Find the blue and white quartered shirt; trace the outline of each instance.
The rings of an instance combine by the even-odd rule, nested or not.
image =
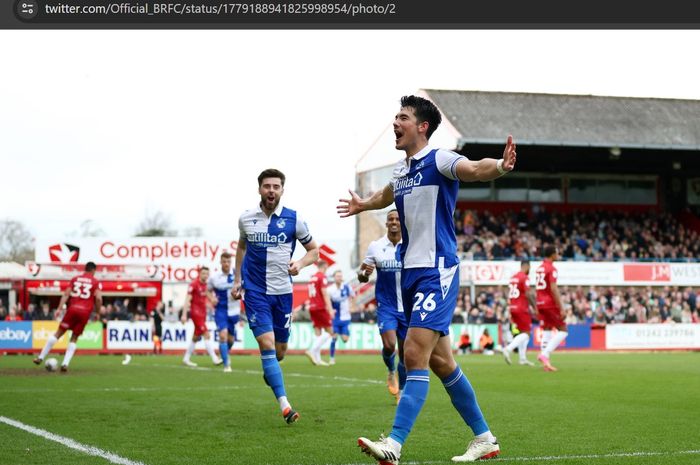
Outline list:
[[[456,174],[456,163],[465,157],[450,151],[426,147],[411,158],[402,160],[396,165],[390,184],[393,190],[396,206],[400,217],[402,234],[401,259],[404,268],[449,268],[458,264],[457,247],[453,216],[459,188],[459,181]]]
[[[347,284],[343,284],[339,287],[334,283],[327,288],[332,306],[335,311],[334,321],[338,322],[343,321],[351,321],[350,306],[349,299],[355,295],[351,287]]]
[[[384,237],[372,242],[369,246],[365,257],[363,263],[376,267],[377,277],[375,288],[375,296],[379,308],[403,312],[403,306],[401,292],[401,260],[399,254],[400,242],[395,246],[386,235]]]
[[[240,315],[240,301],[236,300],[231,297],[231,290],[233,286],[234,276],[235,275],[232,269],[228,274],[221,271],[216,272],[211,275],[208,280],[208,287],[214,291],[217,299],[217,303],[215,311],[220,314],[225,314],[229,316],[235,316]]]
[[[292,281],[288,267],[289,262],[293,254],[297,239],[304,246],[313,240],[307,226],[298,213],[294,210],[284,207],[280,204],[269,218],[262,210],[259,205],[253,209],[247,210],[239,217],[239,227],[240,235],[246,239],[247,247],[242,267],[242,288],[271,295],[292,294]]]

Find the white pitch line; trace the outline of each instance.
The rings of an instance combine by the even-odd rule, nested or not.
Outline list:
[[[0,422],[4,423],[8,425],[61,444],[69,448],[77,450],[86,454],[103,458],[114,464],[125,465],[146,465],[138,461],[134,461],[96,447],[82,444],[72,439],[55,434],[0,415]]]
[[[4,393],[39,393],[62,392],[167,392],[190,391],[220,391],[243,390],[258,390],[260,387],[256,385],[247,386],[229,385],[224,386],[206,386],[184,387],[127,387],[121,388],[117,387],[111,388],[84,388],[66,389],[36,388],[8,389],[1,391]],[[367,387],[363,384],[344,383],[342,384],[285,384],[289,388],[301,389],[312,388],[336,388],[340,387],[355,388]]]
[[[285,378],[290,377],[294,377],[315,379],[339,381],[342,381],[354,383],[363,383],[375,385],[384,385],[385,381],[373,379],[363,379],[338,376],[331,376],[315,375],[299,373],[289,373],[285,372],[283,375]],[[204,367],[187,367],[176,364],[175,365],[157,364],[150,364],[146,366],[152,366],[170,368],[195,370],[200,371],[220,371],[220,368]],[[263,372],[260,370],[250,370],[232,369],[232,372],[262,376]]]
[[[638,457],[661,456],[694,455],[700,454],[700,450],[686,450],[684,451],[654,452],[636,452],[620,453],[598,454],[565,455],[557,456],[542,456],[520,457],[507,457],[488,459],[488,463],[497,462],[519,462],[542,461],[559,461],[577,459],[595,459],[618,458],[631,458]],[[450,463],[449,459],[437,461],[401,461],[402,465],[426,465]],[[342,465],[367,465],[367,462],[349,463]]]

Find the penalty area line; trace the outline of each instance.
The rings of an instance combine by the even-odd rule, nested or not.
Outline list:
[[[77,450],[86,454],[103,458],[112,463],[122,465],[145,465],[144,463],[131,460],[93,446],[82,444],[72,439],[47,431],[0,415],[0,422],[25,431],[43,438],[49,440],[53,441],[72,449]]]

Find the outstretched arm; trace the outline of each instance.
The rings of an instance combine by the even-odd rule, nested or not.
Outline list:
[[[464,182],[481,181],[489,181],[497,178],[513,170],[516,162],[516,145],[511,134],[509,135],[504,150],[502,159],[498,160],[491,158],[487,158],[477,161],[472,161],[467,159],[463,159],[458,162],[456,166],[456,172],[458,179]]]
[[[388,183],[383,189],[375,193],[370,197],[366,199],[361,199],[354,191],[350,190],[351,199],[339,199],[340,204],[337,207],[337,211],[340,217],[343,218],[357,214],[363,211],[383,209],[389,206],[394,200],[393,190]]]

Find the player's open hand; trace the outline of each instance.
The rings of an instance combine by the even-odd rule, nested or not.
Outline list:
[[[339,199],[340,204],[336,206],[337,212],[341,218],[343,218],[351,216],[361,212],[361,199],[353,190],[347,190],[350,194],[350,199]]]
[[[516,145],[513,139],[512,135],[508,135],[506,145],[503,154],[503,159],[502,168],[506,171],[511,171],[514,169],[516,161]]]

